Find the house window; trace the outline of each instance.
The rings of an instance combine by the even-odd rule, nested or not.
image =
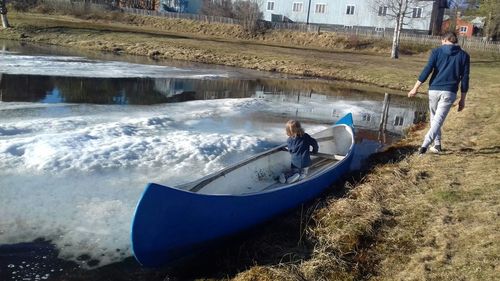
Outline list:
[[[326,10],[326,4],[316,4],[315,9],[315,13],[317,13],[324,14]]]
[[[404,118],[401,116],[396,116],[395,120],[394,121],[394,126],[402,126],[403,124]]]
[[[412,14],[412,18],[421,18],[422,14],[422,8],[413,8]]]
[[[371,119],[371,115],[369,113],[366,113],[362,114],[362,121],[364,121],[369,122]]]
[[[414,113],[414,117],[413,124],[416,124],[420,122],[424,122],[426,119],[426,113],[424,112],[419,111],[415,111]]]
[[[385,30],[385,28],[383,27],[375,27],[375,31],[378,32],[384,32]]]
[[[303,10],[303,3],[301,2],[296,2],[294,3],[293,4],[293,12],[302,12]]]
[[[385,16],[387,15],[387,11],[388,7],[386,6],[381,6],[379,7],[378,16]]]
[[[267,3],[267,10],[269,11],[273,11],[274,9],[274,2],[270,2],[272,1],[268,2]]]
[[[461,26],[460,29],[460,33],[466,33],[467,31],[467,26]]]
[[[354,14],[355,6],[353,5],[347,5],[346,14],[348,15],[352,15]]]

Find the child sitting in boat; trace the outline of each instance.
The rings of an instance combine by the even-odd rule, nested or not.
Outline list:
[[[318,152],[319,147],[317,141],[304,131],[299,121],[293,120],[289,120],[286,124],[286,133],[288,137],[287,141],[288,149],[291,155],[291,172],[287,173],[282,173],[279,178],[280,183],[292,183],[302,179],[307,175],[309,167],[311,163],[310,153],[314,154]],[[310,147],[312,147],[312,152],[310,152]]]

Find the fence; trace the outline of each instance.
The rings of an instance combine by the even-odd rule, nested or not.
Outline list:
[[[483,40],[479,38],[473,38],[459,37],[459,42],[460,46],[467,50],[484,51],[500,53],[500,42]],[[437,36],[419,35],[411,34],[407,34],[403,33],[401,36],[401,42],[412,43],[416,43],[425,45],[438,46],[441,44],[441,37]]]
[[[178,13],[174,12],[167,12],[150,10],[130,8],[121,8],[124,12],[133,14],[153,16],[181,19],[195,20],[199,21],[212,22],[230,24],[239,24],[239,20],[231,18],[204,15],[196,14]]]
[[[318,32],[320,31],[320,27],[318,25],[314,25],[301,23],[297,23],[277,22],[270,22],[269,26],[273,29],[286,30],[293,30],[303,32]]]
[[[483,40],[479,41],[471,40],[463,40],[460,44],[464,49],[471,50],[491,51],[492,52],[500,53],[500,42],[495,42]]]
[[[354,35],[367,38],[392,41],[393,34],[393,30],[388,29],[386,30],[376,30],[372,28],[358,28],[354,27],[346,28],[346,27],[322,25],[295,23],[272,23],[272,27],[275,29],[288,29],[306,32],[333,32],[348,35]],[[493,52],[500,53],[500,42],[484,40],[480,38],[473,38],[459,37],[459,43],[464,49],[469,50]],[[400,36],[400,41],[403,43],[412,43],[433,46],[439,46],[441,43],[441,36],[432,36],[428,35],[402,32]]]

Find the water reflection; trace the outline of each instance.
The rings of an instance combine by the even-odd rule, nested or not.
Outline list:
[[[229,79],[219,80],[182,79],[122,78],[103,78],[69,77],[26,75],[19,75],[3,74],[0,84],[0,90],[2,94],[2,100],[8,102],[12,101],[54,103],[85,103],[100,104],[145,105],[173,102],[227,98],[239,98],[250,97],[255,94],[255,90],[258,84],[251,80],[233,80]]]
[[[2,101],[11,102],[77,103],[133,105],[145,105],[196,100],[255,97],[264,99],[278,105],[270,108],[271,114],[277,114],[302,119],[308,119],[327,122],[337,119],[347,111],[355,113],[355,124],[360,127],[378,131],[383,118],[386,131],[401,135],[404,129],[413,124],[423,121],[425,117],[426,107],[424,100],[410,100],[401,96],[392,96],[388,104],[388,110],[384,111],[384,100],[381,95],[368,92],[357,91],[341,88],[333,89],[323,92],[312,90],[307,83],[303,82],[300,89],[283,87],[278,80],[267,80],[220,79],[212,80],[163,78],[103,78],[69,77],[2,74],[0,81],[0,97]],[[384,113],[388,116],[384,120]]]
[[[322,120],[320,121],[328,122],[339,118],[348,112],[353,112],[356,126],[376,131],[380,131],[382,121],[384,130],[395,134],[403,134],[405,128],[425,120],[426,105],[423,100],[409,100],[402,96],[393,95],[385,104],[388,110],[384,111],[384,99],[379,95],[374,96],[367,93],[362,93],[356,92],[352,93],[340,91],[332,95],[323,94],[310,91],[306,92],[302,91],[286,92],[276,90],[274,91],[257,91],[256,96],[286,104],[288,106],[281,106],[273,109],[275,113],[281,114],[301,119]]]

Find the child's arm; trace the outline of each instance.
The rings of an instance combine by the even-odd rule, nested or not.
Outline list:
[[[313,147],[312,154],[318,153],[319,147],[318,143],[314,138],[310,137],[310,145]]]
[[[287,140],[287,147],[289,152],[291,153],[295,152],[294,151],[293,152],[294,148],[291,142],[291,140],[289,137]]]

